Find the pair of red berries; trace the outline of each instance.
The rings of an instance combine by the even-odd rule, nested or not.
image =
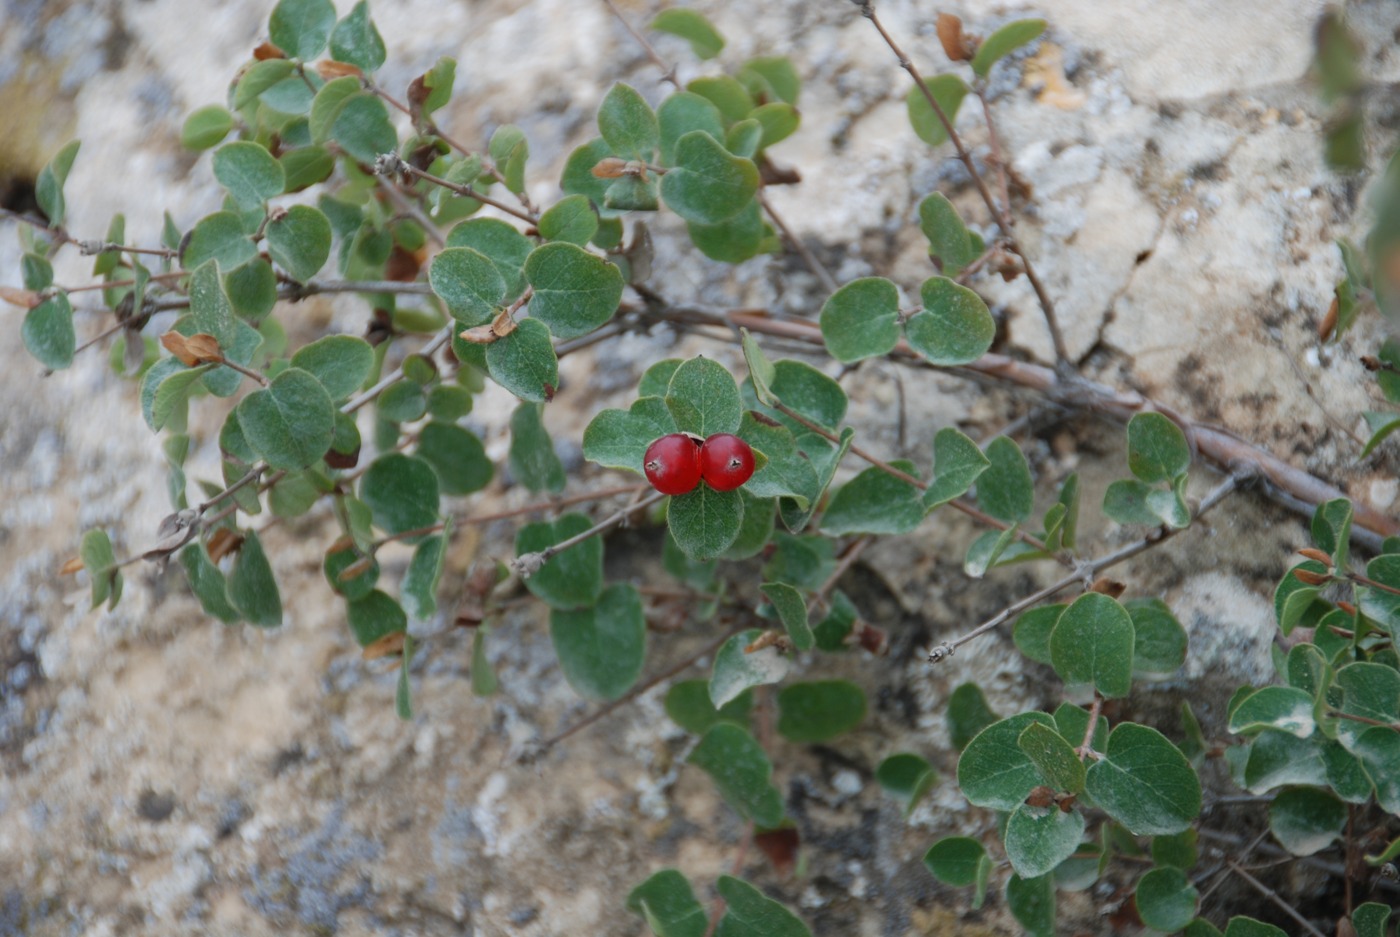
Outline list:
[[[716,491],[730,491],[743,485],[753,474],[755,467],[754,452],[747,443],[735,435],[726,433],[712,435],[704,440],[694,434],[672,433],[657,439],[647,449],[644,458],[644,474],[658,492],[669,495],[683,495],[695,489],[702,480]]]

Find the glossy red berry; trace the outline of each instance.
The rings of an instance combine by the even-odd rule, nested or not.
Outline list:
[[[669,495],[680,495],[694,490],[701,480],[700,449],[698,442],[685,434],[673,433],[655,440],[648,448],[644,456],[644,471],[647,478],[658,492]]]
[[[755,468],[755,458],[751,447],[737,436],[728,433],[711,435],[700,448],[700,469],[703,480],[712,488],[718,491],[728,491],[738,488],[751,478]]]

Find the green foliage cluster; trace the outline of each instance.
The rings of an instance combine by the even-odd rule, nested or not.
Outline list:
[[[762,199],[768,151],[798,129],[801,80],[786,57],[760,57],[677,88],[654,109],[637,89],[617,83],[597,108],[597,136],[567,157],[559,202],[537,213],[524,190],[529,144],[518,127],[499,127],[481,152],[458,148],[433,120],[451,98],[455,64],[442,58],[408,89],[409,131],[401,135],[374,75],[386,50],[363,1],[339,19],[330,0],[280,0],[268,25],[277,52],[247,64],[222,102],[196,110],[183,126],[186,147],[209,151],[224,205],[185,228],[167,215],[162,249],[124,247],[124,219],[113,218],[93,270],[122,329],[112,349],[113,368],[139,382],[142,416],[164,439],[174,513],[153,556],[177,556],[205,612],[223,622],[273,628],[283,621],[277,578],[251,519],[297,517],[328,500],[341,534],[325,551],[324,574],[366,654],[400,656],[397,711],[411,719],[409,622],[434,618],[453,516],[444,503],[485,489],[497,470],[465,420],[487,379],[515,395],[508,466],[518,484],[557,494],[567,479],[541,414],[560,389],[558,357],[566,343],[610,327],[628,287],[645,284],[636,244],[624,245],[622,218],[632,212],[674,211],[702,255],[732,264],[782,249]],[[1277,684],[1241,688],[1229,705],[1230,746],[1213,746],[1185,703],[1178,737],[1104,711],[1148,682],[1178,673],[1187,655],[1186,633],[1164,602],[1096,586],[1064,604],[1039,604],[1079,578],[1007,610],[1017,649],[1060,679],[1064,701],[1052,712],[995,713],[971,683],[946,701],[959,790],[971,805],[999,815],[995,837],[938,839],[923,858],[930,873],[980,906],[1005,863],[1005,904],[1030,934],[1054,934],[1057,892],[1087,889],[1110,869],[1134,863],[1136,911],[1152,930],[1206,936],[1197,835],[1207,761],[1223,762],[1238,789],[1269,797],[1268,824],[1277,845],[1300,858],[1332,847],[1365,810],[1391,830],[1400,811],[1400,541],[1389,539],[1359,574],[1350,556],[1352,505],[1334,499],[1316,507],[1310,557],[1280,579],[1274,605],[1289,651],[1276,650]],[[952,426],[936,433],[928,478],[909,463],[877,460],[837,485],[855,438],[841,384],[803,360],[772,359],[746,330],[743,381],[708,357],[654,362],[627,408],[600,411],[582,433],[583,456],[599,466],[639,473],[647,445],[667,433],[736,433],[755,449],[758,471],[734,492],[702,486],[666,501],[664,569],[695,596],[694,616],[711,622],[735,585],[721,562],[753,559],[761,605],[743,628],[717,637],[709,678],[675,682],[664,697],[667,714],[695,739],[687,758],[758,833],[791,827],[754,697],[769,692],[776,734],[795,744],[827,743],[859,728],[869,706],[859,685],[839,680],[788,680],[796,654],[839,655],[880,641],[839,588],[838,541],[909,533],[938,510],[972,511],[988,526],[963,555],[969,578],[1012,563],[1058,563],[1095,573],[1113,561],[1080,561],[1080,480],[1071,475],[1040,512],[1027,456],[1004,435],[980,444]],[[997,329],[985,302],[967,282],[993,249],[937,191],[916,207],[938,274],[917,285],[918,309],[903,309],[901,284],[877,276],[839,286],[820,308],[820,336],[832,359],[846,365],[905,349],[933,367],[969,365],[988,353]],[[605,523],[568,512],[518,529],[515,568],[549,612],[549,631],[565,678],[584,697],[615,702],[639,690],[648,654],[646,606],[637,586],[604,578]],[[1147,531],[1144,549],[1196,520],[1186,493],[1193,452],[1182,426],[1161,412],[1140,412],[1126,424],[1127,476],[1101,492],[1103,513],[1123,526]],[[54,283],[49,257],[66,243],[64,185],[79,149],[61,149],[37,180],[41,218],[23,227],[24,344],[47,369],[69,367],[77,348],[70,297]],[[808,935],[793,913],[736,877],[714,883],[726,909],[714,925],[684,874],[668,868],[640,883],[625,900],[656,935]],[[930,147],[945,144],[964,98],[983,91],[993,66],[1043,33],[1043,20],[1004,25],[965,58],[972,75],[940,74],[908,94],[909,121]],[[1400,171],[1393,161],[1381,190],[1382,219],[1365,251],[1344,242],[1337,335],[1370,300],[1389,310],[1393,288],[1371,276],[1391,259]],[[290,348],[277,305],[329,290],[356,292],[376,311],[374,341],[338,334]],[[190,485],[183,468],[192,440],[192,401],[240,397],[218,431],[223,479]],[[922,754],[893,752],[874,776],[907,815],[941,782]],[[105,531],[90,530],[80,546],[95,606],[120,600],[123,568]],[[700,59],[720,56],[725,39],[694,10],[666,9],[651,26],[684,39]],[[493,692],[484,612],[473,624],[473,688]],[[380,583],[379,549],[394,541],[414,549],[397,589]],[[1381,349],[1379,383],[1389,403],[1400,403],[1395,343]],[[1381,936],[1388,910],[1372,902],[1353,909],[1355,933]],[[1400,425],[1396,412],[1368,413],[1374,448]],[[474,572],[469,590],[485,602],[505,569]],[[143,329],[155,310],[182,310],[159,341]],[[1281,934],[1275,927],[1236,916],[1226,935]],[[1323,72],[1339,71],[1334,34],[1322,37]],[[1377,867],[1400,855],[1397,838],[1364,859]],[[487,204],[513,220],[474,216]],[[978,632],[933,650],[943,657]]]

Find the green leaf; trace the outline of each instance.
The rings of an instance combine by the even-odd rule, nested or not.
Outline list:
[[[329,258],[332,235],[330,223],[324,214],[314,207],[303,205],[294,205],[268,223],[266,231],[268,249],[273,261],[295,280],[304,283],[316,275]]]
[[[727,126],[745,119],[753,109],[756,103],[742,83],[729,75],[715,75],[696,78],[687,84],[686,89],[711,101],[719,110]]]
[[[239,207],[245,210],[258,208],[269,198],[281,194],[285,186],[285,177],[280,163],[261,145],[248,141],[235,141],[220,147],[213,155],[213,170],[216,178],[230,194]]]
[[[1201,810],[1201,789],[1199,780],[1183,754],[1155,729],[1131,723],[1121,723],[1110,733],[1104,758],[1089,766],[1086,778],[1086,789],[1090,797],[1112,817],[1136,835],[1175,834],[1187,828]]]
[[[941,261],[941,272],[948,276],[955,276],[979,255],[980,251],[975,249],[972,235],[946,196],[935,192],[924,199],[919,206],[921,228],[930,245],[930,254]]]
[[[286,182],[284,192],[289,193],[299,192],[326,180],[334,170],[335,162],[334,158],[324,146],[314,145],[284,151],[278,158],[283,170]]]
[[[1183,870],[1169,866],[1150,870],[1139,881],[1136,888],[1136,905],[1144,924],[1156,930],[1169,933],[1181,930],[1195,918],[1199,894]]]
[[[495,693],[497,686],[496,676],[485,653],[484,644],[484,636],[488,629],[479,625],[475,630],[473,638],[471,668],[471,678],[472,692],[478,696],[488,696]]]
[[[702,735],[718,722],[728,722],[743,727],[749,725],[749,715],[753,705],[752,693],[743,692],[720,708],[716,709],[710,700],[708,682],[702,679],[677,682],[667,693],[664,704],[668,716],[684,730],[696,735]]]
[[[732,125],[727,132],[724,141],[725,148],[735,155],[754,160],[758,152],[763,133],[762,125],[752,118],[745,118]]]
[[[21,337],[26,348],[33,357],[50,370],[64,369],[71,365],[76,347],[76,336],[72,319],[72,307],[66,293],[58,292],[27,311],[21,327]]]
[[[1172,480],[1190,467],[1190,448],[1180,427],[1166,416],[1155,412],[1143,412],[1135,415],[1129,422],[1127,432],[1129,469],[1140,481],[1150,484]]]
[[[1152,859],[1160,866],[1171,866],[1188,873],[1195,866],[1199,858],[1199,851],[1197,847],[1197,834],[1195,828],[1190,828],[1175,836],[1158,836],[1153,838],[1151,846]]]
[[[875,778],[885,792],[899,801],[906,818],[937,782],[937,774],[927,760],[914,753],[897,753],[883,759],[875,771]],[[929,858],[925,855],[926,865]]]
[[[659,127],[656,115],[646,101],[634,88],[620,82],[614,84],[605,97],[598,111],[597,120],[600,133],[614,155],[624,159],[651,162],[659,145]]]
[[[1347,806],[1331,792],[1309,787],[1299,787],[1281,791],[1269,805],[1269,821],[1270,829],[1276,840],[1293,855],[1302,856],[1312,855],[1326,848],[1342,834],[1347,822]]]
[[[1034,878],[1051,872],[1078,849],[1085,830],[1085,818],[1077,811],[1063,812],[1057,807],[1033,807],[1023,803],[1016,807],[1007,821],[1005,840],[1007,855],[1016,874],[1024,878]]]
[[[1358,603],[1362,613],[1378,622],[1390,633],[1393,641],[1400,638],[1400,595],[1387,590],[1400,589],[1400,554],[1390,553],[1376,557],[1367,564],[1367,577],[1381,585],[1357,590]]]
[[[369,15],[368,2],[361,0],[353,7],[351,12],[337,23],[330,36],[331,55],[335,60],[355,65],[367,73],[372,73],[385,63],[386,51],[384,41]],[[405,654],[405,661],[411,655]]]
[[[239,613],[228,600],[224,575],[210,559],[200,543],[195,542],[186,546],[180,553],[181,564],[185,570],[191,588],[205,613],[225,623],[231,624],[239,620]]]
[[[529,154],[528,142],[523,132],[519,127],[510,124],[506,124],[497,128],[488,144],[488,152],[504,180],[505,187],[513,193],[520,194],[524,189],[524,173]]]
[[[223,291],[234,313],[251,324],[258,324],[271,312],[277,301],[277,277],[268,261],[258,256],[224,275]]]
[[[597,138],[577,148],[570,153],[561,176],[560,189],[567,194],[584,196],[600,209],[603,205],[606,192],[611,184],[610,180],[594,176],[592,170],[602,160],[612,155],[607,143],[601,138]],[[665,125],[664,121],[665,104],[657,115],[663,119],[662,127],[664,132]]]
[[[90,578],[92,599],[91,609],[111,599],[113,606],[120,591],[117,581],[120,577],[111,541],[105,530],[98,528],[86,531],[81,542],[80,557]]]
[[[984,879],[992,863],[981,843],[969,837],[946,837],[935,842],[923,856],[923,863],[936,878],[945,884],[957,887],[972,885],[980,879]]]
[[[509,302],[519,297],[525,287],[524,266],[534,248],[534,243],[509,224],[498,219],[479,218],[466,221],[456,226],[448,235],[447,248],[459,247],[472,248],[488,258],[496,267],[505,285],[504,298],[497,302]]]
[[[864,691],[854,683],[840,680],[798,682],[784,687],[777,695],[779,714],[777,729],[780,734],[791,741],[801,743],[825,742],[857,727],[864,718],[867,706]]]
[[[988,704],[981,688],[974,682],[966,682],[957,686],[948,699],[946,716],[949,736],[954,748],[961,752],[984,729],[998,721],[998,717]]]
[[[837,382],[812,366],[803,362],[784,359],[775,363],[769,383],[771,394],[785,405],[828,431],[836,432],[846,414],[848,398]],[[784,414],[775,411],[771,414],[795,433],[807,431],[803,426]]]
[[[1034,787],[1044,785],[1044,780],[1033,763],[1019,747],[1020,734],[1032,723],[1038,723],[1053,729],[1054,723],[1050,716],[1040,712],[1025,712],[1004,719],[989,726],[978,734],[962,752],[957,769],[958,783],[968,801],[976,806],[1008,811],[1013,810],[1024,801]]]
[[[1224,933],[1224,937],[1287,937],[1287,933],[1280,928],[1240,915],[1231,918]]]
[[[66,219],[66,203],[63,189],[80,146],[80,141],[74,140],[65,145],[40,171],[35,184],[35,198],[42,213],[52,226],[61,227]]]
[[[668,8],[660,12],[651,22],[651,29],[675,35],[690,43],[693,53],[702,60],[717,57],[726,42],[705,17],[696,11],[684,8]]]
[[[644,664],[646,628],[641,599],[635,588],[628,584],[614,584],[603,591],[594,606],[575,610],[552,610],[550,621],[550,633],[563,672],[570,685],[582,695],[593,699],[612,700],[621,697],[639,678]]]
[[[669,529],[677,544],[692,559],[705,560],[714,559],[726,551],[736,541],[743,526],[743,503],[739,490],[719,492],[702,483],[694,491],[670,498],[667,518]]]
[[[1013,641],[1024,656],[1039,663],[1052,664],[1050,640],[1056,624],[1067,605],[1061,604],[1053,604],[1036,608],[1023,613],[1017,618],[1013,631]]]
[[[1291,734],[1266,728],[1249,744],[1243,775],[1243,785],[1253,793],[1261,793],[1283,785],[1294,784],[1312,784],[1321,785],[1327,783],[1327,769],[1322,756],[1321,745],[1317,739],[1301,739]]]
[[[905,336],[910,346],[934,365],[953,366],[974,362],[987,352],[995,336],[995,323],[985,303],[975,292],[944,277],[933,277],[925,281],[921,289],[924,308],[905,322]]]
[[[511,418],[511,443],[509,453],[509,465],[517,480],[532,492],[547,491],[557,493],[563,490],[566,481],[564,468],[555,451],[553,441],[543,425],[541,404],[525,402],[516,407]]]
[[[771,645],[748,654],[744,649],[763,633],[758,629],[750,629],[729,638],[716,654],[709,686],[711,703],[719,709],[752,687],[781,681],[789,670],[790,661]]]
[[[740,427],[742,412],[741,398],[733,376],[722,365],[703,357],[695,357],[684,362],[676,369],[670,381],[666,397],[666,403],[674,418],[678,431],[694,433],[705,438],[717,433],[735,433]]]
[[[693,243],[706,257],[720,262],[737,264],[755,256],[761,251],[765,234],[765,227],[758,199],[753,199],[732,218],[714,225],[688,223],[688,232]]]
[[[570,195],[555,204],[541,216],[538,226],[541,236],[550,241],[562,241],[581,246],[586,246],[598,231],[599,221],[586,196]]]
[[[798,590],[787,583],[775,582],[763,584],[759,589],[773,605],[796,650],[803,651],[810,650],[813,645],[814,638],[808,622],[808,614],[806,604]]]
[[[280,0],[269,19],[269,33],[272,42],[290,57],[305,60],[313,59],[324,49],[336,22],[334,5],[328,0]]]
[[[436,473],[442,493],[446,495],[466,495],[482,489],[492,480],[494,469],[481,440],[471,431],[451,423],[433,420],[419,430],[417,455],[428,462]]]
[[[999,28],[984,40],[979,47],[971,63],[975,73],[982,77],[986,77],[993,65],[1005,56],[1037,39],[1045,31],[1046,23],[1043,19],[1025,19],[1011,22]],[[1178,928],[1166,928],[1172,930]]]
[[[676,143],[675,165],[661,180],[661,194],[670,208],[687,221],[708,225],[718,224],[736,215],[750,202],[757,190],[759,181],[758,170],[752,161],[732,155],[713,137],[703,131],[691,131],[682,135]]]
[[[716,887],[726,903],[726,911],[715,931],[714,937],[811,937],[811,933],[804,923],[781,904],[765,896],[755,887],[739,879],[729,876],[720,876]]]
[[[919,488],[875,466],[864,470],[835,492],[821,520],[822,530],[830,536],[856,533],[871,534],[901,534],[914,530],[923,519],[924,511]],[[915,470],[912,463],[900,460],[893,463],[892,467],[910,474]]]
[[[432,526],[438,522],[439,493],[436,473],[424,459],[391,451],[376,458],[360,481],[359,497],[370,509],[376,526],[390,534],[399,534]],[[422,535],[400,539],[406,543],[415,543],[422,539]]]
[[[833,446],[824,438],[807,432],[797,438],[799,449],[810,461],[817,477],[817,482],[806,505],[790,498],[782,498],[779,503],[780,516],[790,531],[799,532],[805,527],[820,504],[820,500],[833,478],[841,460],[850,448],[854,437],[854,429],[848,426],[841,431],[838,444]]]
[[[357,76],[345,76],[329,81],[318,90],[312,102],[308,117],[308,128],[312,141],[317,144],[323,144],[330,140],[334,123],[344,103],[363,89],[363,82]]]
[[[330,447],[334,433],[335,409],[328,392],[313,375],[298,368],[288,368],[273,379],[269,387],[251,393],[239,403],[237,410],[244,435],[256,453],[275,469],[298,469],[311,465],[321,458]]]
[[[486,347],[486,365],[491,378],[508,391],[523,400],[538,403],[548,402],[554,395],[558,386],[558,364],[548,328],[541,322],[531,317],[519,321],[514,331]]]
[[[751,820],[761,827],[772,828],[781,824],[784,812],[782,795],[771,782],[772,765],[762,748],[746,730],[730,723],[721,722],[709,728],[687,760],[709,774],[725,801],[746,819]]]
[[[1290,687],[1272,686],[1254,691],[1239,702],[1230,713],[1228,731],[1238,734],[1251,734],[1265,728],[1271,728],[1303,738],[1311,736],[1316,727],[1313,696],[1303,690]]]
[[[222,269],[231,270],[240,266],[255,256],[257,252],[256,247],[244,229],[242,221],[238,215],[232,212],[220,211],[202,218],[195,226],[185,243],[180,260],[186,270],[195,270],[210,260],[215,260]]]
[[[1055,726],[1061,736],[1078,744],[1086,737],[1089,723],[1089,711],[1067,702],[1057,707],[1054,713]],[[1089,744],[1096,750],[1101,751],[1107,742],[1108,732],[1108,720],[1101,715]]]
[[[783,102],[772,102],[758,106],[750,114],[749,119],[757,121],[761,128],[760,150],[765,149],[791,136],[800,127],[800,113],[793,105]]]
[[[1375,787],[1377,803],[1389,814],[1400,814],[1400,734],[1392,725],[1367,728],[1352,744],[1351,749],[1360,761],[1363,769]]]
[[[469,327],[488,323],[493,319],[506,294],[506,284],[497,265],[486,255],[475,249],[464,247],[448,247],[435,256],[429,269],[429,280],[434,292],[445,302],[455,319]]]
[[[398,138],[383,101],[371,92],[365,91],[347,97],[340,105],[331,124],[329,138],[340,145],[344,152],[359,163],[371,166],[379,155],[396,152]]]
[[[1311,524],[1311,532],[1315,545],[1333,557],[1333,565],[1340,569],[1346,569],[1348,564],[1351,527],[1353,518],[1353,508],[1349,499],[1339,498],[1327,501],[1319,505],[1314,512]]]
[[[348,335],[332,335],[321,338],[302,347],[292,356],[291,367],[306,371],[318,380],[334,401],[345,400],[366,381],[373,363],[373,348],[361,338]]]
[[[1135,675],[1168,675],[1176,673],[1185,662],[1188,642],[1186,631],[1176,619],[1167,605],[1158,598],[1139,598],[1123,603],[1131,616],[1135,635],[1133,669]]]
[[[646,448],[655,440],[676,430],[675,422],[662,397],[644,396],[633,403],[627,411],[611,409],[601,411],[589,424],[584,433],[582,446],[584,458],[603,466],[641,472]]]
[[[540,571],[524,581],[529,591],[555,609],[565,610],[592,607],[603,592],[603,546],[600,537],[591,537],[551,558]],[[516,555],[540,551],[590,529],[593,525],[587,516],[571,512],[552,522],[538,522],[525,525],[516,535]]]
[[[565,339],[583,335],[606,323],[617,309],[625,285],[621,273],[616,266],[574,244],[555,242],[536,247],[524,264],[524,276],[534,291],[529,306],[531,316],[547,325],[556,338]]]
[[[659,142],[662,164],[668,166],[674,165],[677,141],[687,132],[704,131],[717,140],[724,139],[724,120],[719,110],[709,99],[688,91],[681,91],[668,96],[661,104],[657,112],[660,137]],[[610,155],[604,142],[600,158]],[[595,158],[589,169],[597,163]]]
[[[906,103],[909,120],[917,136],[931,146],[938,146],[949,138],[944,126],[918,86],[910,89],[906,99]],[[955,74],[941,74],[929,79],[926,83],[933,97],[951,124],[955,124],[958,111],[964,98],[970,90],[964,81]]]
[[[1016,444],[1007,437],[1001,436],[992,440],[985,452],[989,464],[978,480],[977,501],[983,511],[1006,523],[1020,523],[1029,518],[1033,509],[1034,490],[1029,468],[1024,455]]]
[[[761,56],[749,59],[740,70],[737,76],[756,100],[775,100],[796,106],[801,88],[801,80],[791,60],[786,56]]]
[[[819,319],[820,326],[827,349],[839,362],[852,363],[869,357],[884,355],[893,349],[899,338],[899,301],[897,288],[891,280],[878,277],[867,277],[851,281],[834,292],[823,305]]]
[[[1400,675],[1393,666],[1372,662],[1355,662],[1339,668],[1335,678],[1335,686],[1343,695],[1339,710],[1348,715],[1383,723],[1400,723]],[[1367,729],[1367,723],[1349,719],[1337,724],[1337,736],[1342,745],[1353,752],[1355,743]]]
[[[245,539],[239,548],[232,568],[226,580],[226,598],[242,619],[257,627],[279,627],[282,622],[282,604],[279,590],[269,562],[255,530],[248,530],[243,533]]]
[[[320,498],[322,493],[312,472],[305,471],[290,473],[277,482],[268,493],[269,507],[275,516],[286,518],[298,517],[308,512]]]
[[[681,873],[673,869],[664,869],[654,874],[630,892],[627,899],[628,909],[644,917],[652,932],[659,937],[703,937],[708,923],[705,910],[695,898],[690,885]]]
[[[1393,909],[1388,905],[1378,902],[1368,902],[1359,906],[1353,911],[1352,920],[1356,930],[1357,937],[1385,937],[1386,925]]]
[[[227,109],[219,105],[209,105],[193,111],[186,119],[181,130],[181,144],[187,149],[198,151],[208,149],[220,143],[234,127],[233,117]]]
[[[783,497],[805,509],[820,495],[818,478],[809,458],[798,450],[793,434],[783,426],[770,424],[758,418],[754,411],[745,413],[739,431],[739,436],[767,458],[767,462],[761,466],[744,486],[744,491],[761,498]]]
[[[1012,914],[1027,932],[1034,937],[1053,937],[1055,930],[1055,892],[1053,876],[1047,874],[1033,879],[1026,879],[1014,874],[1007,881],[1006,896],[1007,905]]]
[[[351,602],[364,597],[372,591],[380,575],[380,564],[370,556],[370,563],[346,578],[345,573],[365,557],[348,539],[342,548],[339,541],[326,553],[323,563],[323,572],[331,588]]]
[[[274,58],[255,62],[243,72],[234,94],[233,109],[240,112],[248,105],[258,100],[264,92],[284,81],[295,72],[295,65],[291,60]]]
[[[403,574],[403,584],[398,588],[404,611],[414,618],[425,621],[437,614],[437,588],[442,576],[442,563],[447,555],[447,544],[451,531],[445,528],[443,533],[429,536],[413,550],[413,559],[409,561],[409,568]]]
[[[455,60],[446,56],[439,58],[432,68],[421,76],[422,85],[428,92],[422,104],[422,112],[426,116],[446,105],[450,99],[455,79]]]
[[[1091,685],[1105,698],[1125,697],[1131,689],[1135,634],[1131,617],[1125,608],[1115,600],[1103,594],[1091,592],[1081,596],[1062,613],[1050,638],[1052,665],[1067,685]]]
[[[185,402],[192,386],[209,370],[209,366],[188,369],[175,357],[167,357],[159,360],[146,371],[141,384],[141,399],[143,415],[153,431],[159,431]]]
[[[1018,738],[1018,745],[1023,753],[1029,758],[1049,786],[1059,792],[1082,794],[1084,787],[1085,769],[1074,748],[1057,730],[1038,723],[1033,723],[1025,728]]]
[[[396,715],[403,721],[411,721],[413,717],[413,712],[410,693],[410,672],[411,660],[416,649],[414,637],[406,633],[400,659],[399,676],[396,687],[395,701]]]
[[[388,594],[375,588],[362,598],[347,602],[347,619],[358,644],[363,648],[389,634],[407,631],[407,617],[401,606]]]

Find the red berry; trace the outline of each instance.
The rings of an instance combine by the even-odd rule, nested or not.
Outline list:
[[[694,490],[701,480],[700,447],[696,440],[684,434],[674,433],[659,438],[648,447],[644,456],[644,469],[646,477],[659,492],[669,495],[680,495]]]
[[[706,439],[700,450],[700,469],[703,480],[712,488],[718,491],[728,491],[738,488],[751,478],[755,468],[755,458],[751,447],[743,440],[733,434],[715,434]]]

